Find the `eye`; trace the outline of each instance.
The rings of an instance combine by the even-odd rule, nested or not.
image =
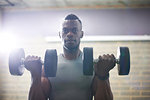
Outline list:
[[[76,29],[78,28],[74,28],[73,27],[72,32],[76,34],[78,30]]]
[[[67,28],[63,28],[63,33],[67,34],[69,31]]]

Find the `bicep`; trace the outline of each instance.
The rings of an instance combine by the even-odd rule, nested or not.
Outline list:
[[[42,66],[42,70],[41,79],[41,84],[43,92],[47,99],[48,97],[49,99],[50,95],[51,87],[50,80],[46,77],[45,76],[44,66]]]
[[[48,98],[50,97],[51,87],[50,81],[49,81],[47,77],[42,77],[41,80],[42,89],[45,96]]]
[[[111,91],[109,80],[109,79],[102,81],[104,80],[100,80],[96,77],[93,78],[92,87],[92,91],[94,98],[94,100],[113,100],[113,95]]]

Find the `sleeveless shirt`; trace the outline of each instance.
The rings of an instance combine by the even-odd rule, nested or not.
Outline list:
[[[85,76],[83,73],[83,67],[82,52],[79,57],[77,59],[73,60],[68,60],[64,58],[62,54],[61,53],[58,57],[58,63],[56,77],[49,77],[48,79],[50,80],[52,87],[52,92],[50,96],[50,100],[92,100],[91,89],[91,84],[93,77],[94,76]]]

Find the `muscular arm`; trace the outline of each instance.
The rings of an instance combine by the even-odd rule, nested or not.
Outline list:
[[[104,80],[97,79],[99,78],[96,76],[94,76],[92,86],[92,90],[94,91],[92,91],[94,98],[94,100],[113,100],[113,95],[111,91],[109,80],[110,79]]]
[[[47,100],[49,98],[50,92],[50,87],[51,89],[50,84],[50,83],[48,79],[49,78],[44,77],[42,73],[42,77],[36,77],[35,79],[35,76],[33,81],[32,79],[32,82],[29,93],[29,98],[27,99],[32,100]],[[33,79],[33,76],[32,77]]]
[[[93,79],[92,87],[92,91],[94,98],[94,100],[113,100],[113,95],[111,91],[109,80],[109,71],[114,68],[115,64],[115,58],[113,54],[110,55],[106,54],[108,55],[99,56],[98,62],[95,63],[94,66],[95,75]]]
[[[50,90],[51,86],[50,88],[50,83],[48,79],[49,78],[44,77],[44,68],[43,70],[42,65],[40,57],[34,56],[27,56],[25,59],[24,65],[25,63],[25,67],[29,72],[30,70],[31,76],[32,81],[30,89],[29,94],[28,100],[47,100],[49,98]]]

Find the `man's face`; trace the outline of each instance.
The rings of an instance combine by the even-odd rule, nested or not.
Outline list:
[[[63,44],[64,48],[65,48],[72,51],[73,50],[77,49],[79,47],[80,41],[80,37],[81,39],[83,35],[81,23],[77,20],[65,20],[63,24],[62,25],[62,32],[61,36],[63,41]]]

